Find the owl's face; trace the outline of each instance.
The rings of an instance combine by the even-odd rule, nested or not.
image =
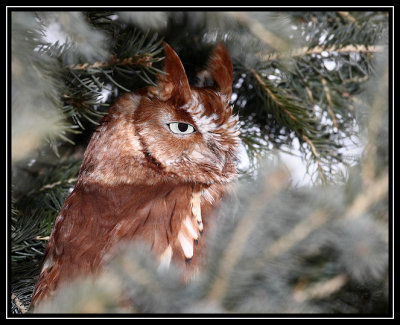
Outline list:
[[[98,170],[110,156],[116,157],[107,169],[95,171],[91,175],[98,179],[117,180],[123,183],[145,182],[151,184],[168,181],[183,182],[192,182],[206,184],[230,182],[236,178],[235,155],[240,141],[237,125],[238,117],[234,116],[229,101],[232,91],[232,64],[226,49],[221,45],[217,46],[209,61],[207,75],[215,84],[211,87],[190,87],[182,64],[178,55],[165,43],[165,60],[164,69],[167,74],[159,74],[157,87],[148,87],[121,100],[110,113],[106,124],[95,143],[103,149],[91,148],[96,158],[91,160]],[[104,133],[109,136],[100,136]]]
[[[236,149],[238,142],[237,118],[232,116],[232,108],[222,101],[220,96],[211,90],[193,89],[191,103],[180,106],[170,101],[162,101],[157,98],[144,98],[134,115],[137,133],[147,151],[147,155],[152,157],[153,163],[158,164],[172,178],[203,183],[226,182],[233,180],[236,174],[234,163]]]

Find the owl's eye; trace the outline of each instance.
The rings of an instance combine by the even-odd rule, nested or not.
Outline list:
[[[176,134],[186,135],[189,134],[193,133],[196,131],[194,127],[191,125],[187,123],[179,122],[172,122],[174,123],[169,123],[168,126],[171,131],[172,132]]]

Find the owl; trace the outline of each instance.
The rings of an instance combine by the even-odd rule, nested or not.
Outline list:
[[[190,279],[200,268],[205,252],[205,233],[212,227],[217,204],[228,191],[237,177],[236,162],[239,143],[238,117],[234,115],[229,103],[232,92],[233,68],[229,54],[223,44],[217,44],[209,58],[207,68],[202,74],[202,82],[196,86],[190,86],[183,66],[178,56],[168,44],[164,43],[164,72],[157,75],[157,86],[149,86],[121,96],[102,120],[92,137],[86,149],[75,187],[59,212],[46,249],[41,269],[31,302],[32,309],[76,277],[94,274],[99,271],[121,242],[140,240],[148,244],[162,269],[174,263],[182,268],[184,279]]]

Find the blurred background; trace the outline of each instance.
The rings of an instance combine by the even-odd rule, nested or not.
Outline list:
[[[392,132],[390,121],[391,72],[389,59],[392,11],[388,7],[371,11],[201,11],[87,11],[16,11],[8,8],[11,90],[8,132],[9,142],[8,217],[9,295],[11,314],[27,313],[45,247],[56,216],[67,196],[73,189],[86,146],[99,122],[119,95],[154,83],[163,63],[162,41],[166,41],[180,56],[191,84],[195,84],[197,73],[204,69],[209,54],[217,42],[223,41],[232,56],[234,71],[233,95],[230,101],[239,117],[242,142],[238,166],[240,176],[235,193],[219,210],[218,225],[209,238],[207,266],[193,283],[183,286],[175,269],[160,275],[147,246],[121,247],[120,252],[96,281],[85,280],[60,292],[53,302],[42,307],[42,312],[82,313],[146,312],[151,313],[311,313],[328,314],[387,315],[391,313],[391,218],[390,175]]]

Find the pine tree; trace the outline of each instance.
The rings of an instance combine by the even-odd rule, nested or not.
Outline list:
[[[389,86],[391,73],[389,63],[391,11],[383,7],[382,11],[291,11],[177,12],[91,11],[87,12],[9,11],[9,36],[11,84],[10,168],[8,203],[10,314],[26,313],[39,270],[42,255],[56,216],[65,199],[74,186],[85,148],[98,122],[119,95],[154,83],[156,74],[161,73],[163,57],[162,41],[169,43],[179,54],[192,84],[216,42],[222,40],[230,51],[234,66],[234,89],[231,101],[240,118],[242,143],[248,163],[241,164],[240,180],[235,192],[220,209],[218,226],[210,237],[207,267],[196,281],[185,286],[179,281],[179,270],[172,269],[164,275],[159,274],[146,246],[124,247],[98,279],[79,282],[59,294],[52,304],[43,306],[42,312],[68,312],[233,313],[300,313],[391,314],[391,278],[389,274],[391,236],[389,146],[391,139]],[[281,158],[282,153],[300,158],[306,166],[311,183],[304,185],[296,184]]]

